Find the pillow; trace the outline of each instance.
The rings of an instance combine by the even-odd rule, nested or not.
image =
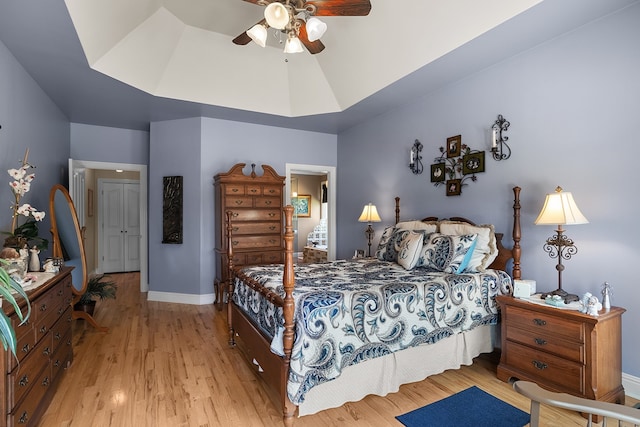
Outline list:
[[[397,262],[398,258],[398,253],[400,250],[400,244],[406,235],[410,234],[410,230],[397,229],[394,227],[389,227],[393,229],[388,233],[386,229],[381,238],[380,244],[376,253],[376,257],[378,260],[385,261]],[[382,244],[384,239],[384,245]]]
[[[431,234],[421,250],[420,257],[417,264],[418,268],[422,266],[431,268],[442,272],[459,274],[463,272],[465,267],[464,264],[470,262],[466,255],[470,252],[473,253],[473,247],[478,235],[476,234],[457,235],[457,236],[438,233]]]
[[[423,245],[424,235],[421,233],[417,233],[411,230],[402,240],[400,244],[400,250],[398,254],[398,264],[407,270],[410,270],[414,268],[418,262]]]
[[[405,221],[399,222],[395,225],[396,229],[417,230],[423,230],[429,233],[438,232],[438,222],[425,222],[417,220],[412,220],[410,221]]]
[[[384,260],[386,253],[387,245],[392,235],[395,230],[395,226],[387,226],[384,230],[379,242],[378,247],[375,253],[374,257],[380,260]]]
[[[466,269],[469,272],[484,272],[495,259],[498,254],[494,228],[493,225],[481,225],[475,226],[462,222],[444,220],[440,222],[440,233],[448,235],[478,234],[477,241],[474,252]]]

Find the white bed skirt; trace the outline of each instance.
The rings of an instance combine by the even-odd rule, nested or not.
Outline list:
[[[435,344],[423,345],[407,349],[351,366],[343,371],[336,379],[312,388],[306,395],[305,400],[299,407],[298,416],[310,415],[326,409],[338,407],[347,402],[358,401],[370,394],[382,396],[399,390],[400,385],[423,380],[429,376],[441,373],[449,369],[457,369],[463,365],[471,365],[474,358],[483,353],[491,352],[499,344],[498,335],[498,325],[484,325],[439,341]]]

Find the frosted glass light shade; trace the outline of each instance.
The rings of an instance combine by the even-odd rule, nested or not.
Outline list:
[[[287,53],[299,53],[304,51],[303,47],[298,37],[294,36],[290,36],[287,40],[285,44],[284,52]]]
[[[360,222],[369,222],[367,223],[376,222],[380,222],[381,220],[377,210],[376,206],[370,203],[365,205],[361,214],[358,220]]]
[[[264,26],[260,24],[256,24],[246,32],[249,37],[257,44],[262,47],[265,47],[266,43],[267,35],[267,30]]]
[[[584,224],[588,223],[588,221],[578,208],[570,192],[563,192],[561,188],[557,187],[556,192],[547,194],[543,207],[540,213],[534,223],[538,225],[544,225],[555,224],[559,225]]]
[[[306,21],[306,29],[309,41],[315,41],[319,39],[323,36],[327,29],[327,24],[315,17],[313,17]]]
[[[289,21],[289,13],[286,7],[281,3],[277,2],[273,2],[268,5],[265,9],[264,15],[266,20],[270,27],[276,28],[281,30],[285,28]]]

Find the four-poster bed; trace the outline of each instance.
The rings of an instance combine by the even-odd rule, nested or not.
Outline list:
[[[520,279],[520,188],[515,186],[513,212],[513,249],[506,249],[501,242],[502,235],[493,231],[493,226],[478,226],[460,217],[439,221],[431,216],[421,221],[400,222],[399,198],[396,198],[396,225],[385,230],[376,258],[360,260],[344,260],[323,264],[297,265],[294,273],[293,252],[292,206],[285,207],[285,264],[236,268],[229,262],[229,302],[228,306],[229,344],[234,347],[237,335],[242,339],[243,347],[259,374],[276,392],[282,407],[284,425],[292,425],[296,407],[301,415],[310,414],[373,394],[384,395],[398,390],[401,384],[422,380],[427,376],[472,363],[472,359],[482,353],[492,351],[497,340],[494,335],[498,318],[495,295],[511,293],[511,279]],[[446,268],[440,269],[442,247],[441,240],[456,248],[459,264],[446,264]],[[233,260],[232,214],[229,210],[227,216],[228,260]],[[420,254],[410,267],[406,265],[406,252],[412,244]],[[511,277],[506,273],[507,263],[513,260]]]

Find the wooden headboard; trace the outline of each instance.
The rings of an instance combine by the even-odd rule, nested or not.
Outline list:
[[[509,259],[513,259],[512,276],[513,279],[521,279],[521,269],[520,265],[521,251],[520,243],[521,237],[520,210],[520,194],[521,188],[517,186],[513,188],[514,197],[513,212],[514,219],[512,232],[513,246],[511,249],[505,247],[502,242],[503,237],[503,233],[495,233],[496,237],[496,243],[498,250],[498,255],[489,267],[493,269],[498,269],[506,271]],[[477,225],[474,222],[463,217],[454,216],[447,218],[441,218],[430,216],[422,219],[422,221],[437,221],[445,219],[469,223],[471,225]],[[400,222],[400,197],[395,197],[395,223]]]

